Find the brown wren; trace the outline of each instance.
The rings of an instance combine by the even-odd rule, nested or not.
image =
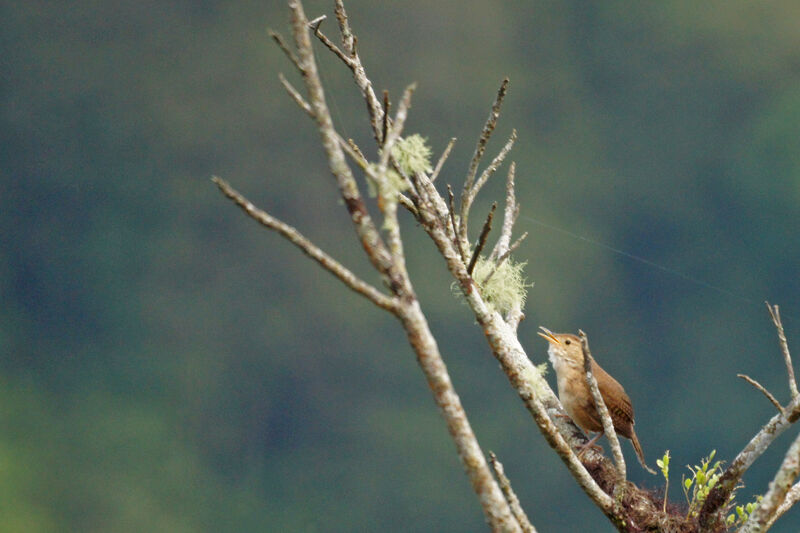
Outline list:
[[[582,447],[582,451],[596,442],[604,433],[603,424],[595,405],[593,397],[585,378],[583,345],[579,337],[572,334],[560,334],[554,333],[543,327],[539,327],[542,331],[537,333],[550,343],[548,351],[549,358],[556,372],[559,398],[565,410],[575,423],[586,432],[600,432]],[[645,463],[643,452],[634,429],[634,411],[630,400],[623,387],[610,375],[592,359],[592,372],[597,382],[599,390],[608,410],[617,434],[631,440],[639,462],[649,472],[655,474]]]

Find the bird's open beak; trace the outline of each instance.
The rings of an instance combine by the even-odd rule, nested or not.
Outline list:
[[[561,345],[561,343],[550,330],[542,326],[540,326],[541,331],[536,333],[552,344],[557,345]]]

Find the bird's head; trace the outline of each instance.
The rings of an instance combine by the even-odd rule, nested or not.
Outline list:
[[[536,333],[549,342],[548,354],[553,365],[560,363],[564,363],[573,366],[583,367],[583,350],[581,340],[577,335],[565,333],[554,333],[542,326],[540,326],[541,331]]]

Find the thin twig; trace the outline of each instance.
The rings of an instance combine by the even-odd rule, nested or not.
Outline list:
[[[305,100],[299,92],[283,75],[279,73],[279,78],[282,84],[290,96],[300,108],[308,114],[312,119],[316,119],[315,113],[310,103]],[[368,162],[363,154],[351,138],[345,141],[337,132],[338,142],[343,149],[360,168],[365,169],[368,167]]]
[[[506,94],[509,82],[509,78],[505,78],[502,82],[497,94],[489,115],[477,143],[475,151],[471,160],[464,188],[467,190],[471,189],[475,178],[480,161],[485,151],[486,146],[496,126],[502,105],[503,100]]]
[[[478,259],[486,243],[492,225],[492,221],[497,205],[494,201],[488,215],[481,232],[467,269],[467,273],[471,275]]]
[[[505,474],[503,465],[497,458],[493,451],[489,451],[489,462],[496,475],[504,495],[510,506],[513,513],[523,532],[530,533],[536,533],[535,529],[531,523],[511,485],[510,481]]]
[[[390,119],[389,118],[389,114],[391,106],[391,103],[389,99],[389,94],[388,90],[383,90],[383,111],[382,134],[382,138],[385,142],[388,131]]]
[[[452,149],[456,141],[456,137],[452,137],[447,146],[441,155],[430,177],[430,181],[434,182],[437,178]]]
[[[497,260],[493,268],[490,272],[484,279],[481,283],[484,287],[490,279],[501,266],[510,255],[512,253],[517,249],[524,239],[528,236],[528,232],[525,232],[522,236],[515,241]]]
[[[398,106],[398,110],[393,123],[389,129],[383,143],[381,150],[381,155],[379,163],[381,169],[385,169],[391,155],[391,150],[395,143],[400,137],[410,106],[411,97],[417,85],[413,83],[406,88],[402,98]]]
[[[454,195],[451,187],[448,183],[447,187],[449,199],[449,212],[451,224],[452,224],[454,239],[456,245],[462,262],[466,262],[466,256],[462,247],[461,242],[458,236],[458,226],[456,222],[455,208],[454,203]]]
[[[278,33],[270,29],[268,32],[270,36],[284,53],[290,61],[291,61],[301,74],[304,72],[304,69],[295,53],[292,51],[283,39],[283,37]]]
[[[322,22],[327,19],[327,15],[323,14],[313,19],[308,22],[309,27],[311,27],[316,32],[319,28],[320,27]]]
[[[284,77],[282,73],[279,73],[279,79],[285,89],[298,106],[303,110],[313,119],[315,118],[314,111],[310,104],[306,101],[296,88]]]
[[[516,129],[514,129],[506,143],[496,157],[492,161],[488,167],[483,171],[472,187],[468,196],[470,205],[471,203],[491,176],[503,162],[515,143],[517,135]]]
[[[310,22],[309,25],[314,30],[314,34],[325,46],[345,63],[348,67],[353,68],[353,59],[347,55],[319,29],[322,22],[326,17],[325,14],[314,21]]]
[[[353,151],[366,161],[366,158],[361,150],[352,138],[348,138],[347,140],[347,144],[353,149]]]
[[[765,395],[770,402],[776,407],[779,412],[783,412],[783,408],[774,396],[765,388],[761,384],[755,380],[744,374],[737,374],[737,377],[741,378],[750,384]]]
[[[614,425],[592,370],[593,359],[589,347],[587,334],[580,329],[578,332],[580,337],[584,356],[584,368],[586,381],[592,394],[594,402],[601,419],[604,432],[609,441],[614,459],[619,480],[623,482],[626,478],[626,467],[624,458]],[[624,486],[621,482],[616,486]]]
[[[516,215],[518,211],[515,193],[515,171],[516,167],[515,162],[512,161],[509,167],[506,183],[506,198],[504,212],[504,218],[500,236],[492,252],[491,257],[495,258],[502,255],[506,252],[510,242]]]
[[[793,399],[799,395],[787,340],[781,320],[780,313],[778,305],[771,306],[769,302],[765,302],[773,322],[776,328],[784,360],[787,370],[790,392]]]
[[[495,128],[498,120],[503,100],[507,91],[509,79],[505,78],[502,82],[497,94],[488,118],[479,137],[469,168],[462,193],[461,202],[460,237],[463,242],[468,242],[468,238],[467,234],[468,230],[467,226],[469,206],[472,204],[470,199],[465,207],[465,198],[471,194],[477,170],[491,135]]]
[[[232,200],[244,210],[246,214],[264,226],[275,231],[299,248],[307,255],[319,263],[324,269],[329,271],[347,286],[368,299],[381,308],[394,313],[397,306],[395,299],[382,293],[378,289],[359,278],[352,272],[309,240],[293,227],[283,222],[258,208],[233,188],[226,181],[214,176],[211,180],[216,184],[224,195]]]
[[[378,174],[374,179],[381,180],[387,180],[387,165],[391,156],[391,152],[395,143],[400,137],[410,107],[411,97],[417,84],[413,84],[407,87],[399,104],[396,117],[384,138],[384,144],[381,151],[378,169]],[[396,202],[383,200],[379,202],[379,207],[383,211],[385,219],[384,227],[387,232],[387,241],[395,266],[405,271],[405,261],[397,216]],[[383,187],[378,187],[380,192]]]
[[[335,0],[335,12],[342,36],[342,41],[345,52],[350,58],[346,65],[351,69],[355,82],[366,102],[374,137],[380,147],[383,143],[382,129],[383,113],[382,106],[375,93],[371,82],[368,78],[364,67],[357,52],[357,38],[350,27],[347,15],[342,0]]]

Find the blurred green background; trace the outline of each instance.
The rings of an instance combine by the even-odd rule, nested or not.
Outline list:
[[[0,210],[0,531],[484,531],[483,517],[414,358],[395,320],[348,291],[280,238],[260,228],[223,198],[208,178],[221,175],[260,206],[292,224],[366,278],[377,282],[357,245],[309,121],[282,92],[277,72],[300,82],[265,30],[290,31],[283,2],[98,1],[50,2],[2,2]],[[800,185],[800,7],[796,2],[542,2],[416,1],[380,3],[352,0],[347,3],[364,62],[376,87],[397,95],[411,81],[419,82],[407,130],[427,136],[437,156],[453,135],[459,139],[438,183],[461,185],[474,144],[501,79],[510,76],[511,88],[489,156],[517,129],[517,184],[523,211],[516,230],[532,232],[517,255],[534,286],[519,334],[535,364],[546,360],[545,343],[534,334],[539,324],[558,331],[587,330],[597,359],[625,385],[637,408],[637,430],[651,465],[668,448],[673,456],[671,499],[681,501],[680,474],[713,449],[728,462],[773,413],[772,405],[735,375],[746,372],[786,401],[785,370],[763,299],[781,305],[791,348],[800,346],[800,247],[797,243]],[[450,371],[484,449],[497,452],[535,525],[542,531],[612,530],[556,460],[499,369],[467,308],[452,296],[443,262],[408,217],[403,221],[411,272]],[[317,48],[338,129],[374,154],[363,105],[345,68]],[[792,429],[747,474],[741,500],[763,491],[797,430]],[[505,167],[475,206],[475,221],[502,192]],[[322,30],[335,37],[332,2],[307,1],[308,16],[330,15]],[[662,482],[639,469],[626,442],[631,479],[658,490]],[[800,530],[800,512],[779,521],[776,531]],[[632,260],[586,239],[650,260],[663,268]],[[579,240],[536,221],[586,237]]]

